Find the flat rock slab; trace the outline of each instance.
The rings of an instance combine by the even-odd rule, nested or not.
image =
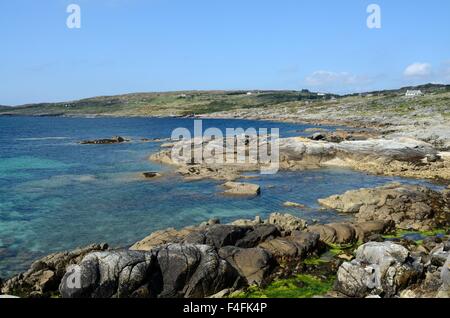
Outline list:
[[[223,192],[228,195],[247,196],[249,196],[260,195],[261,191],[259,185],[250,183],[232,182],[228,182],[222,185],[227,189]]]

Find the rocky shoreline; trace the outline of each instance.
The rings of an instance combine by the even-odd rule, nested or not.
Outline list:
[[[311,138],[293,137],[279,139],[279,164],[281,170],[299,170],[326,167],[345,167],[370,173],[440,180],[447,188],[439,191],[420,186],[395,183],[371,189],[360,189],[320,199],[319,204],[340,213],[354,214],[354,222],[322,224],[309,224],[304,220],[293,215],[274,212],[265,220],[257,216],[252,220],[237,220],[229,224],[223,224],[217,219],[179,229],[171,228],[155,232],[127,248],[109,248],[107,244],[96,244],[70,251],[52,254],[33,263],[29,270],[0,283],[1,295],[40,298],[56,297],[73,298],[160,298],[247,297],[262,294],[274,284],[299,275],[309,275],[307,281],[330,282],[330,286],[310,296],[321,297],[404,297],[450,297],[450,160],[429,143],[406,137],[383,139],[372,135],[355,137],[315,134]],[[191,140],[162,144],[160,152],[151,156],[150,160],[175,166],[177,172],[188,180],[197,180],[209,178],[223,181],[224,195],[264,195],[257,184],[238,182],[245,172],[261,170],[263,164],[239,164],[216,160],[223,154],[202,152],[202,163],[196,163],[191,160],[181,163],[171,158],[174,146],[190,147],[196,143],[207,149],[217,149],[227,143],[226,139]],[[268,136],[245,136],[245,142],[235,147],[234,156],[243,151],[247,157],[251,155],[247,146],[255,141],[269,144]],[[89,144],[103,144],[127,142],[121,138],[85,142]],[[143,178],[162,177],[156,172],[145,172]],[[286,206],[302,206],[293,202],[285,202]]]
[[[220,224],[219,220],[213,219],[196,226],[190,226],[179,230],[169,229],[155,232],[128,248],[110,249],[107,244],[97,244],[67,252],[53,254],[33,263],[28,271],[5,281],[1,287],[1,294],[28,297],[106,298],[113,297],[245,297],[251,288],[262,290],[278,280],[301,274],[325,276],[334,281],[332,287],[316,297],[449,297],[450,233],[450,189],[435,191],[419,186],[406,186],[399,184],[391,184],[379,188],[359,190],[320,200],[324,204],[349,213],[358,213],[354,223],[340,223],[308,225],[306,221],[289,214],[273,213],[265,221],[258,217],[253,220],[238,220],[229,224]],[[429,231],[416,240],[392,234],[404,229],[413,230],[418,229]],[[366,211],[372,212],[367,219]]]

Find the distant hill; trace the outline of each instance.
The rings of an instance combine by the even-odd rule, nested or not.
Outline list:
[[[184,116],[198,114],[211,113],[219,111],[227,111],[240,108],[250,108],[271,107],[282,103],[309,100],[330,99],[339,95],[313,93],[306,90],[300,91],[187,91],[152,93],[137,93],[113,96],[103,96],[73,101],[54,103],[44,103],[25,105],[4,109],[0,109],[0,115],[18,115],[51,116],[66,115],[70,116],[85,115],[128,116]]]
[[[281,107],[290,107],[298,102],[309,103],[316,105],[323,101],[334,100],[338,103],[345,98],[371,95],[385,97],[399,103],[404,101],[394,99],[400,96],[404,95],[407,90],[419,89],[426,94],[438,94],[450,92],[450,85],[432,84],[426,84],[413,87],[407,87],[391,90],[384,90],[340,96],[335,94],[328,94],[312,92],[307,90],[295,91],[256,91],[187,91],[169,92],[139,93],[111,96],[102,96],[72,101],[53,103],[43,103],[9,107],[0,106],[0,115],[62,116],[184,116],[231,111],[238,109],[259,109],[274,110]]]

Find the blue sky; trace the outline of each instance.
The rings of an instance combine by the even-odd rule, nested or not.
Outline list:
[[[35,102],[70,100],[85,97],[133,92],[196,89],[308,89],[341,93],[395,87],[428,82],[450,83],[450,0],[413,1],[401,0],[347,0],[343,1],[327,0],[302,1],[298,0],[72,0],[16,0],[0,2],[0,75],[2,79],[0,87],[0,104],[13,105]],[[70,29],[66,27],[67,7],[72,2],[81,7],[81,29]],[[369,14],[365,11],[370,3],[377,3],[381,9],[381,29],[369,29],[365,23]]]

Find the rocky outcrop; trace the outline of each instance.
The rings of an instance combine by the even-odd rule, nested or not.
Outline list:
[[[33,263],[29,270],[6,281],[1,289],[2,294],[8,294],[31,297],[42,297],[51,295],[57,291],[59,283],[66,272],[66,267],[80,262],[84,256],[94,251],[103,251],[109,247],[105,244],[96,244],[81,248],[80,248],[70,252],[62,252],[49,255]]]
[[[442,192],[434,191],[425,187],[414,185],[405,185],[397,183],[387,185],[371,189],[362,189],[353,191],[349,191],[341,195],[335,195],[324,199],[320,199],[319,203],[327,207],[346,213],[355,213],[355,217],[359,222],[383,220],[391,220],[395,223],[397,228],[408,230],[429,230],[437,227],[448,226],[450,223],[450,206],[446,200]]]
[[[399,175],[429,178],[445,178],[450,179],[450,162],[446,161],[430,163],[425,158],[436,156],[437,152],[430,144],[410,138],[402,137],[387,139],[347,140],[339,143],[320,140],[312,140],[300,137],[279,138],[279,169],[292,170],[315,168],[326,166],[341,166],[378,174]],[[265,163],[258,161],[256,156],[249,149],[249,144],[266,144],[271,148],[268,136],[246,136],[245,142],[235,143],[234,156],[223,156],[224,150],[223,145],[235,141],[233,137],[222,139],[206,139],[185,140],[175,143],[172,148],[167,148],[149,158],[154,161],[177,166],[178,172],[186,178],[193,180],[208,178],[231,181],[241,177],[241,173],[245,171],[257,171],[265,167]],[[204,150],[200,158],[194,158],[192,152],[187,153],[186,158],[172,158],[172,149],[189,149],[193,144]],[[238,153],[245,154],[246,163],[237,162],[236,157]],[[208,151],[214,149],[220,151]]]
[[[120,136],[113,136],[112,138],[106,139],[87,140],[81,141],[80,144],[114,144],[127,142],[128,140]]]
[[[385,297],[392,297],[418,280],[422,274],[424,269],[419,258],[414,258],[407,249],[400,245],[395,244],[391,242],[369,242],[359,247],[356,252],[356,258],[350,262],[344,262],[338,270],[335,289],[348,297],[365,297],[369,295],[377,295]]]

